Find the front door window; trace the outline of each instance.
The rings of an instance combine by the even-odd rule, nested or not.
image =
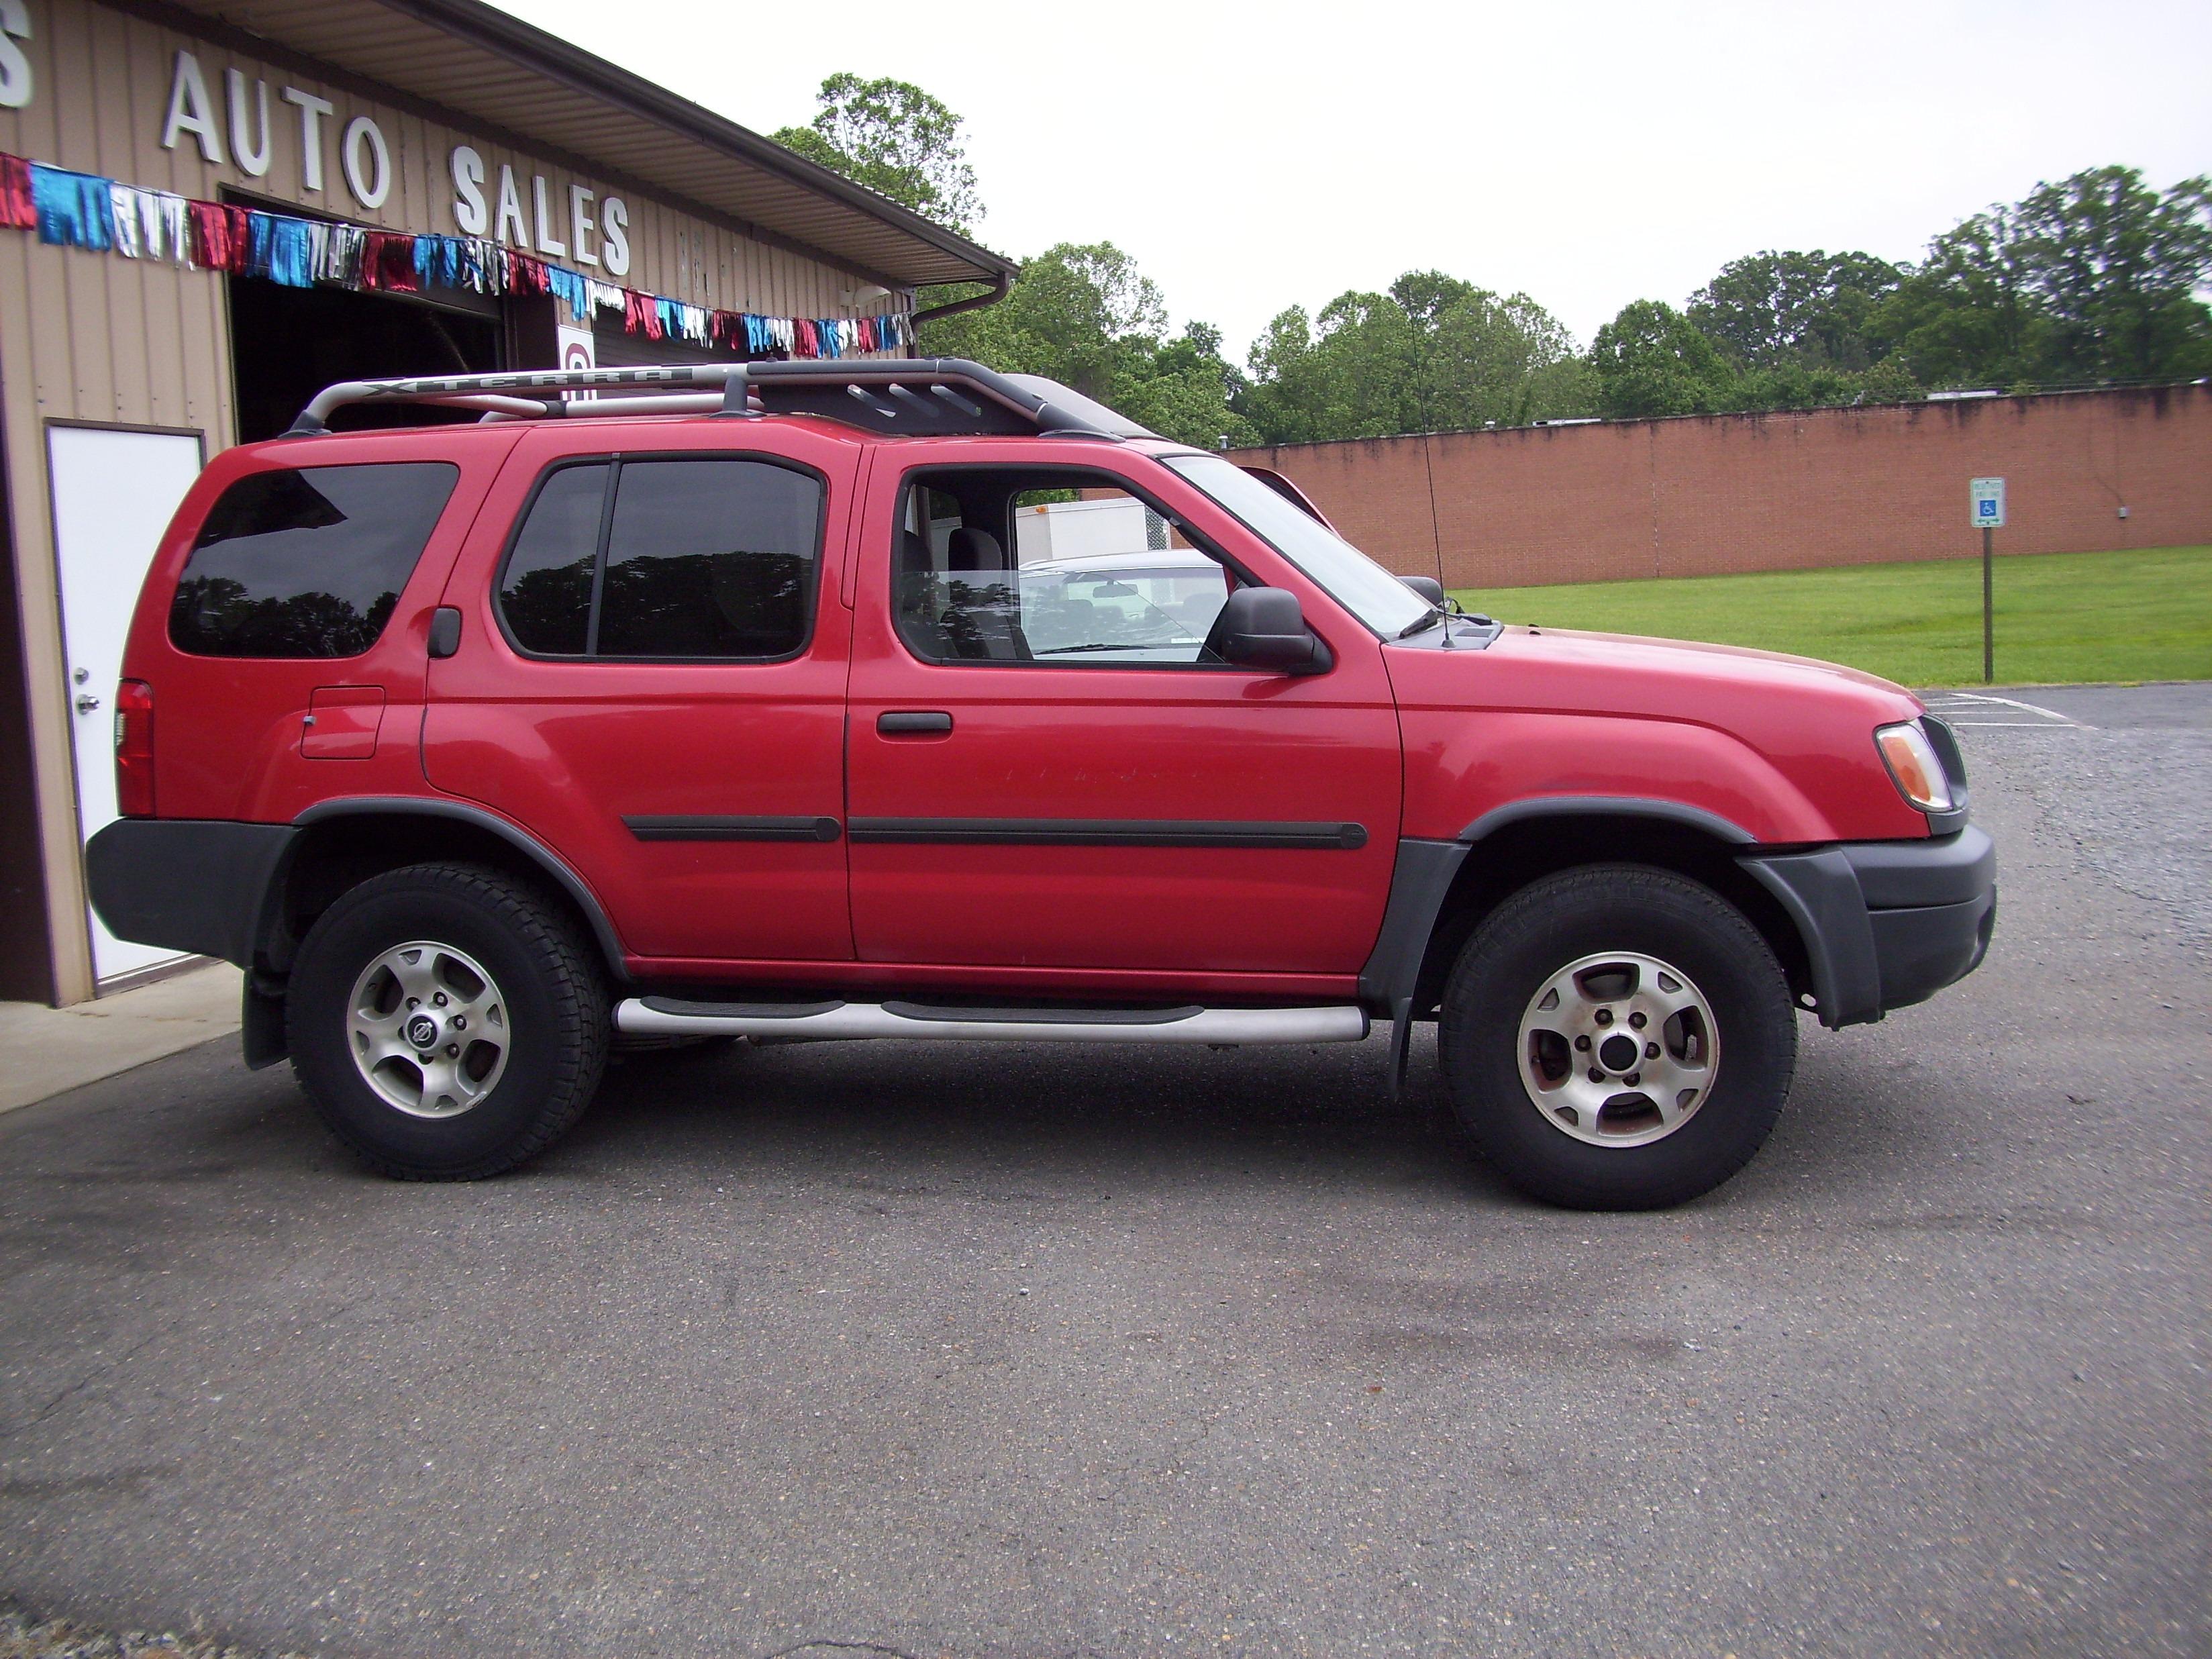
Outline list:
[[[1093,474],[999,468],[951,471],[926,475],[903,491],[894,601],[902,639],[915,656],[932,662],[989,661],[1076,665],[1222,666],[1210,632],[1237,576],[1171,516],[1126,488]]]

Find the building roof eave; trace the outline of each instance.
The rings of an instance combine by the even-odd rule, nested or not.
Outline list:
[[[1006,281],[1018,269],[1014,262],[704,107],[480,0],[170,0],[170,5],[357,76],[415,94],[461,118],[647,183],[677,203],[690,201],[820,252],[848,270],[893,279],[896,285]]]

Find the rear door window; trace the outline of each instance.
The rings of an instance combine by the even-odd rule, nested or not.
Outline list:
[[[530,654],[628,659],[761,661],[794,656],[809,638],[819,562],[825,488],[814,474],[762,459],[710,456],[614,459],[561,468],[547,475],[526,516],[501,576],[500,609],[513,642]]]
[[[358,656],[377,642],[459,479],[459,468],[447,462],[408,462],[266,471],[238,479],[218,497],[198,532],[172,603],[168,632],[176,648],[191,654],[222,657],[319,659]]]
[[[501,606],[514,641],[526,651],[540,655],[583,655],[588,644],[594,569],[610,466],[603,464],[562,467],[546,477],[517,537],[504,572]]]

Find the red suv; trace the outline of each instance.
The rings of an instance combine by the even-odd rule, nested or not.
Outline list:
[[[1790,1087],[1800,1008],[1836,1028],[1924,999],[1980,962],[1995,914],[1993,845],[1967,818],[1965,772],[1952,733],[1902,689],[1842,667],[1741,650],[1521,627],[1453,612],[1434,582],[1392,576],[1340,538],[1289,482],[1157,437],[1061,386],[957,361],[739,365],[347,383],[319,395],[288,436],[222,453],[185,499],[153,564],[130,633],[116,732],[121,819],[89,847],[93,902],[116,935],[242,965],[247,1064],[286,1058],[337,1137],[392,1176],[462,1179],[501,1172],[549,1145],[588,1103],[611,1045],[687,1037],[1248,1044],[1358,1041],[1387,1018],[1395,1087],[1413,1022],[1433,1019],[1456,1113],[1497,1167],[1529,1194],[1575,1206],[1664,1206],[1723,1182],[1761,1145]],[[341,407],[397,402],[482,411],[474,422],[331,433]]]

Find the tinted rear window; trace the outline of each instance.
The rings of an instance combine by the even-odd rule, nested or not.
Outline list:
[[[238,480],[218,498],[198,534],[173,602],[169,636],[179,650],[203,656],[337,659],[365,653],[379,638],[458,480],[459,468],[448,463],[392,463],[264,471]]]
[[[765,659],[795,653],[805,641],[822,491],[815,479],[787,469],[751,460],[624,462],[617,486],[604,576],[597,650],[605,655]]]
[[[540,489],[507,560],[500,602],[516,643],[527,651],[544,655],[582,655],[587,648],[594,564],[609,467],[605,463],[565,467],[550,474]]]
[[[733,661],[775,659],[798,653],[808,640],[819,554],[824,489],[817,477],[775,463],[738,457],[688,457],[678,459],[630,459],[563,466],[547,474],[517,534],[501,577],[500,607],[510,635],[520,648],[538,655]]]

